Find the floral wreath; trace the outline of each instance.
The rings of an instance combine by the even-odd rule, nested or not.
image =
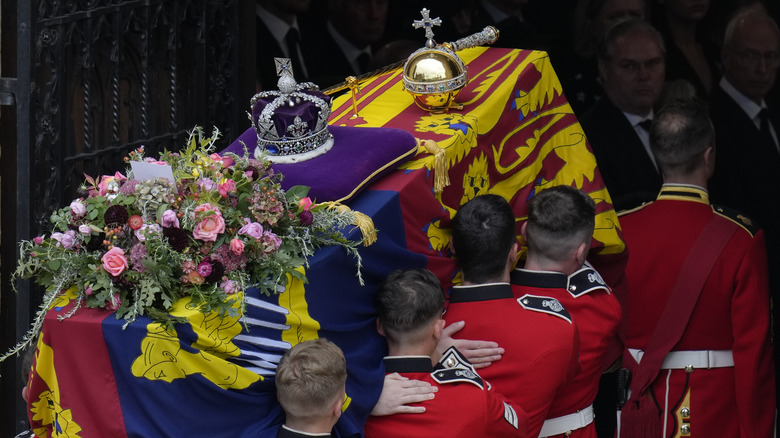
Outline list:
[[[285,191],[280,186],[282,175],[273,171],[270,162],[233,154],[218,155],[213,151],[220,134],[215,128],[210,138],[197,126],[190,134],[185,149],[179,152],[164,151],[158,160],[144,157],[143,146],[124,159],[133,166],[125,172],[94,178],[88,176],[80,191],[82,196],[51,215],[52,234],[20,242],[20,257],[12,280],[33,278],[36,283],[46,288],[42,304],[30,329],[22,341],[2,357],[1,361],[29,346],[40,332],[46,312],[66,292],[76,295],[75,304],[61,319],[71,316],[82,306],[115,311],[116,319],[126,319],[125,327],[143,314],[171,329],[178,320],[167,312],[177,299],[187,296],[200,311],[235,317],[244,311],[244,291],[252,287],[267,295],[283,292],[290,276],[306,282],[305,274],[296,268],[308,265],[307,259],[321,246],[339,245],[355,258],[358,278],[361,285],[359,244],[373,244],[376,233],[370,218],[345,206],[332,203],[315,204],[307,197],[308,187],[296,186]],[[359,225],[363,235],[357,241],[346,238],[344,230],[351,225]],[[147,169],[145,178],[138,175],[139,163]],[[167,172],[173,179],[157,176]]]

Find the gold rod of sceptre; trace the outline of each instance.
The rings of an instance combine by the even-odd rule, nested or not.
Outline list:
[[[451,49],[456,52],[465,49],[493,43],[499,38],[499,30],[492,26],[487,26],[481,31],[457,40],[453,43],[445,42],[442,45]],[[358,76],[353,80],[343,82],[321,90],[325,94],[330,95],[349,88],[355,84],[361,84],[361,83],[402,67],[406,63],[406,59],[379,68],[371,72],[368,72]]]

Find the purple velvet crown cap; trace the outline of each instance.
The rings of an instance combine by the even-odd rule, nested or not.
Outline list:
[[[325,153],[332,147],[333,142],[327,123],[331,108],[331,98],[318,90],[317,86],[312,83],[297,84],[290,75],[282,74],[279,81],[279,90],[264,91],[257,94],[250,100],[251,110],[249,116],[257,136],[256,145],[259,153],[265,152],[269,160],[276,163],[293,163],[307,160]]]
[[[281,185],[284,190],[296,185],[304,185],[310,187],[309,196],[318,202],[333,201],[346,202],[372,183],[414,156],[417,150],[416,140],[412,134],[404,130],[392,128],[379,128],[328,126],[334,141],[333,146],[328,153],[302,162],[288,164],[274,163],[271,169],[284,175]],[[250,155],[254,152],[256,141],[255,129],[250,128],[219,154],[232,153],[243,156],[245,147]]]
[[[317,127],[320,112],[320,108],[316,104],[311,101],[301,99],[300,96],[292,96],[282,105],[278,106],[271,117],[277,133],[281,136],[288,131],[289,127],[293,124],[296,117],[299,117],[307,126],[309,131],[316,131],[322,127]],[[252,120],[253,126],[256,126],[263,110],[270,104],[280,96],[271,94],[263,96],[259,94],[252,106]],[[313,90],[301,90],[299,93],[310,96],[314,96],[325,101],[329,108],[331,102],[331,97],[321,92]],[[289,104],[293,101],[293,105]]]

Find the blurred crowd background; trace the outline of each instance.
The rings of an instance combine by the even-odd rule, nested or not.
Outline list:
[[[720,56],[726,24],[736,10],[754,3],[761,3],[776,22],[780,14],[780,2],[748,0],[562,0],[431,0],[424,2],[405,0],[257,0],[258,57],[258,89],[275,89],[276,85],[273,57],[281,55],[292,58],[298,81],[311,80],[323,88],[341,82],[346,76],[362,74],[403,59],[425,43],[424,30],[413,29],[412,22],[422,18],[420,12],[423,7],[429,9],[431,18],[441,17],[442,25],[434,28],[436,42],[454,41],[491,25],[499,28],[500,36],[494,47],[533,49],[547,51],[569,101],[578,115],[584,113],[602,94],[598,78],[596,53],[599,39],[612,22],[629,17],[640,17],[651,23],[664,37],[666,45],[666,81],[672,93],[689,87],[682,80],[693,86],[697,95],[706,99],[722,73]],[[776,100],[780,95],[776,83],[770,96]],[[686,38],[693,34],[693,44]]]

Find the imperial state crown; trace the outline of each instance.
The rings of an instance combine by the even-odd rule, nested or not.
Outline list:
[[[275,58],[278,79],[278,90],[259,92],[250,100],[251,110],[250,119],[257,135],[256,157],[264,153],[268,160],[274,163],[293,163],[307,160],[326,153],[333,145],[333,138],[328,129],[328,120],[331,110],[331,98],[320,92],[318,86],[310,82],[297,84],[294,77],[290,60],[285,58]]]

